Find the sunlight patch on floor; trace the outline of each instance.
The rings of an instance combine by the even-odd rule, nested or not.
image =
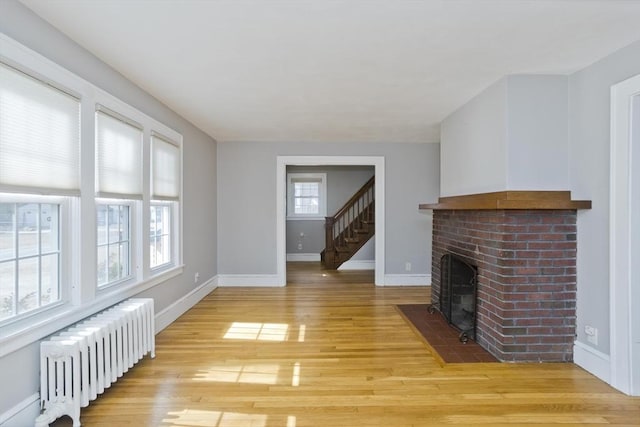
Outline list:
[[[289,324],[265,323],[234,322],[227,331],[224,336],[225,339],[259,340],[264,341],[285,341],[288,337]]]
[[[206,370],[199,370],[193,379],[197,381],[226,382],[231,383],[271,384],[276,384],[280,370],[280,364],[247,364],[245,365],[222,365],[214,366]]]
[[[300,363],[296,362],[294,365],[292,377],[292,386],[296,387],[299,386],[300,380]]]
[[[257,364],[229,365],[226,364],[222,365],[216,365],[204,370],[199,370],[192,379],[196,381],[219,382],[234,383],[261,384],[277,384],[281,368],[280,364]],[[291,377],[291,385],[295,387],[300,386],[300,380],[301,366],[300,362],[296,362],[293,366]]]
[[[177,418],[166,418],[162,420],[163,425],[179,427],[260,427],[266,427],[268,416],[263,414],[252,414],[216,411],[209,411],[186,409],[182,411],[168,412],[168,416]]]

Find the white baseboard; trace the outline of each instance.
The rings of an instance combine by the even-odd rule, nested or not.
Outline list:
[[[321,258],[319,253],[286,253],[286,262],[320,262]]]
[[[0,415],[0,427],[20,427],[34,425],[35,419],[40,413],[40,401],[39,393],[35,393],[28,397]]]
[[[384,286],[431,286],[431,274],[385,274],[384,279]]]
[[[238,275],[235,274],[231,275],[218,275],[218,286],[223,287],[281,287],[285,286],[281,277],[277,275],[252,275],[248,274]]]
[[[158,333],[168,326],[183,314],[216,288],[217,276],[215,276],[202,284],[202,285],[185,295],[155,315],[155,332]]]
[[[610,376],[611,367],[610,356],[599,351],[585,344],[575,340],[574,344],[573,355],[574,363],[605,382],[609,384],[611,383],[611,374]]]
[[[339,267],[338,270],[375,270],[375,260],[348,260]]]

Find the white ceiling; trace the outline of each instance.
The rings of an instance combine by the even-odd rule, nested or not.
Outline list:
[[[148,92],[219,141],[424,142],[438,142],[440,121],[490,84],[508,73],[571,73],[640,38],[640,0],[175,0],[21,0],[25,5]]]

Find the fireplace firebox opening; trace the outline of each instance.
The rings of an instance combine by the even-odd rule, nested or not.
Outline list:
[[[459,336],[460,342],[466,343],[470,339],[475,340],[476,322],[477,276],[477,267],[469,263],[459,256],[452,253],[447,253],[440,259],[441,285],[439,300],[439,310],[449,324],[460,332]],[[430,311],[435,311],[435,307],[431,306]]]

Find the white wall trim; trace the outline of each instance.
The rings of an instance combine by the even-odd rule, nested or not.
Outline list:
[[[387,274],[384,278],[384,286],[431,286],[431,274]]]
[[[217,276],[215,276],[171,304],[161,311],[155,314],[155,330],[156,334],[164,329],[176,320],[187,311],[194,306],[217,287]]]
[[[348,260],[341,265],[338,269],[339,271],[346,270],[375,270],[375,260]]]
[[[231,275],[218,275],[218,287],[280,287],[285,286],[280,275],[266,275],[258,274],[254,275],[250,274],[238,275],[235,274]]]
[[[577,341],[574,344],[573,353],[574,363],[607,383],[611,383],[610,357],[592,347]]]
[[[286,253],[286,262],[320,262],[321,258],[319,253]]]
[[[276,156],[276,243],[277,281],[280,286],[286,286],[286,177],[286,165],[365,165],[374,166],[375,180],[375,236],[376,240],[375,251],[375,284],[381,287],[384,283],[385,261],[385,158],[381,156]]]
[[[639,351],[640,343],[635,343],[633,338],[631,301],[633,300],[632,257],[639,254],[633,254],[631,236],[635,229],[632,225],[632,215],[639,215],[632,212],[632,181],[633,173],[631,128],[633,97],[640,94],[640,74],[611,87],[611,131],[610,164],[610,254],[609,261],[610,313],[610,382],[613,387],[627,394],[640,395],[640,384],[633,384],[633,361],[640,358],[639,354],[633,354],[634,350]]]
[[[40,397],[39,393],[34,393],[9,409],[0,415],[0,426],[4,427],[32,425],[40,412]]]

